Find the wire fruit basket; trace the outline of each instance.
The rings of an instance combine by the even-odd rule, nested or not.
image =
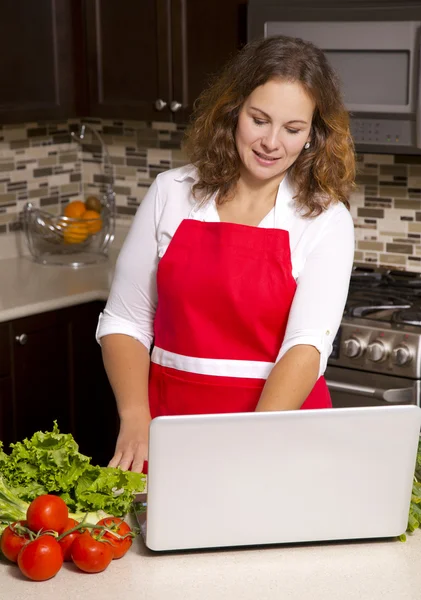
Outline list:
[[[23,212],[23,226],[29,250],[34,259],[42,264],[55,265],[63,265],[77,267],[100,262],[107,259],[109,248],[114,238],[115,226],[115,207],[114,203],[103,204],[96,218],[73,218],[62,215],[54,215],[35,207],[30,203],[26,203]]]

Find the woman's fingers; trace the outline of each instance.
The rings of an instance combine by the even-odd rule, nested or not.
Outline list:
[[[130,447],[129,448],[117,451],[108,464],[109,467],[119,467],[123,470],[128,470],[130,469],[135,472],[142,472],[144,463],[147,459],[147,452],[144,444],[139,444],[134,449]]]
[[[109,462],[108,467],[111,467],[116,468],[119,464],[122,457],[122,452],[117,452],[116,450],[116,452],[112,458]]]
[[[146,457],[144,452],[140,451],[138,451],[135,455],[132,465],[131,471],[138,472],[140,473],[144,471],[143,470],[144,463],[147,457]]]
[[[121,469],[125,471],[129,470],[133,462],[134,457],[134,453],[131,451],[126,451],[128,452],[124,453],[120,460],[118,465]]]

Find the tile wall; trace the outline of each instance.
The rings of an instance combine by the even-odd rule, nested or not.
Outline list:
[[[0,242],[4,234],[11,237],[21,230],[20,214],[26,201],[58,215],[69,201],[105,192],[108,176],[101,145],[87,127],[83,141],[75,141],[71,134],[80,130],[80,121],[75,120],[61,123],[12,125],[0,127]],[[421,156],[358,155],[357,187],[351,198],[351,211],[356,229],[356,261],[421,272]],[[187,159],[180,148],[184,127],[173,123],[125,122],[87,119],[83,122],[93,127],[101,134],[109,152],[116,196],[118,223],[121,227],[128,225],[152,181],[159,172],[185,164]]]
[[[13,125],[0,127],[0,234],[11,233],[21,228],[20,213],[27,202],[55,214],[61,213],[66,203],[75,199],[85,198],[90,195],[103,193],[109,180],[108,171],[100,142],[87,126],[82,142],[71,136],[80,132],[81,122],[75,120],[63,123]],[[123,224],[130,222],[153,179],[162,171],[185,164],[186,160],[180,148],[184,127],[169,123],[95,121],[86,119],[82,122],[95,128],[102,136],[109,153],[116,196],[118,223]]]
[[[355,260],[360,263],[365,263],[421,272],[421,156],[377,155],[364,154],[358,156],[357,188],[351,199],[351,213],[355,223],[356,246]]]

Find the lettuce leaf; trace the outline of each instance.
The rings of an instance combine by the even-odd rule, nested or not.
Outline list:
[[[415,476],[419,482],[420,480],[421,482],[421,435],[420,437],[418,447],[416,463],[415,470]]]
[[[10,454],[5,454],[0,441],[0,471],[6,482],[21,500],[29,502],[39,495],[47,493],[57,494],[63,498],[71,512],[95,512],[101,509],[112,516],[125,516],[131,508],[134,494],[145,489],[146,475],[109,467],[92,466],[90,462],[90,458],[80,453],[78,446],[72,435],[61,433],[55,421],[51,432],[35,432],[31,438],[10,445],[11,450]]]
[[[31,500],[37,495],[31,484],[36,483],[43,487],[49,492],[64,492],[72,489],[90,461],[89,457],[80,454],[76,443],[71,434],[61,434],[55,421],[53,431],[49,432],[36,432],[30,439],[26,438],[21,442],[9,445],[12,450],[6,462],[2,467],[2,472],[6,479],[15,486],[19,486],[23,489],[27,487],[27,500]]]
[[[119,515],[124,514],[127,505],[133,501],[133,494],[138,492],[139,486],[139,474],[109,467],[101,467],[89,466],[78,480],[74,493],[76,503],[76,507],[79,511],[83,507],[95,511],[101,509],[108,513],[112,513],[117,512]]]

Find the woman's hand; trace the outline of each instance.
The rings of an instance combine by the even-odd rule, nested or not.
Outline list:
[[[135,472],[142,472],[144,463],[148,458],[148,447],[149,425],[150,421],[131,419],[121,420],[119,434],[116,445],[115,453],[108,466],[113,467],[119,467],[123,470],[131,470]]]

